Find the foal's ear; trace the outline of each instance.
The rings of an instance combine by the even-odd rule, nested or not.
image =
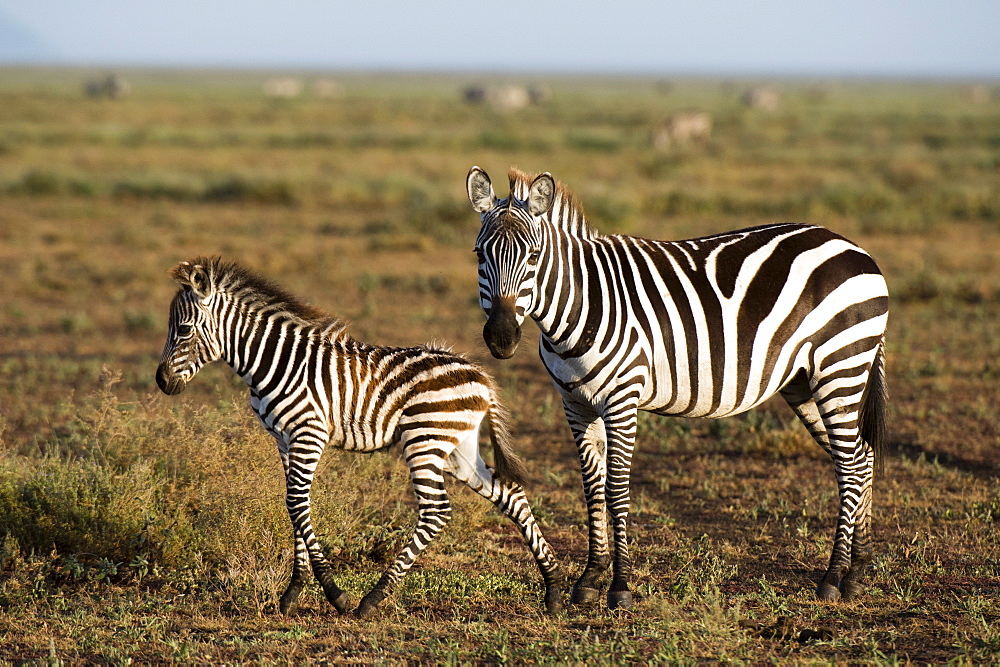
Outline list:
[[[534,179],[529,188],[529,195],[528,199],[529,211],[533,216],[543,215],[549,211],[554,201],[556,189],[555,182],[550,173],[546,172],[539,175]]]
[[[486,172],[477,166],[473,166],[470,170],[467,179],[467,190],[469,198],[474,208],[477,212],[484,213],[490,210],[496,205],[497,199],[493,190],[490,179]]]
[[[171,276],[183,286],[189,288],[194,294],[200,298],[205,299],[211,296],[212,290],[211,281],[208,271],[200,264],[192,264],[188,262],[182,262],[172,270]]]

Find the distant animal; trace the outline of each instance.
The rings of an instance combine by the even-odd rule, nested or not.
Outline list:
[[[335,584],[330,565],[318,544],[311,519],[310,487],[325,446],[367,453],[400,443],[416,497],[418,518],[410,541],[354,611],[359,617],[371,613],[398,583],[420,553],[448,523],[452,510],[443,480],[446,472],[491,502],[520,529],[545,581],[545,607],[552,613],[560,607],[559,567],[535,520],[520,483],[524,465],[513,452],[503,410],[489,375],[455,353],[430,347],[392,348],[366,344],[349,336],[343,322],[305,304],[271,282],[240,265],[217,258],[199,258],[177,265],[171,273],[181,286],[170,306],[168,334],[155,378],[160,390],[169,395],[180,393],[204,365],[222,359],[248,384],[252,409],[277,442],[286,477],[286,503],[294,533],[294,565],[291,579],[278,604],[282,614],[292,611],[311,567],[330,603],[342,614],[349,608],[348,595]],[[483,422],[489,424],[497,469],[491,471],[479,453],[478,435]]]
[[[500,85],[486,86],[477,84],[468,86],[463,90],[463,100],[470,104],[485,104],[497,111],[505,112],[517,110],[532,104],[541,104],[547,97],[547,90],[540,87],[530,89],[519,85]]]
[[[344,86],[340,82],[331,79],[321,78],[312,82],[311,88],[313,95],[319,98],[331,98],[338,97],[343,94]]]
[[[768,86],[760,86],[758,87],[753,87],[745,91],[741,98],[742,103],[749,108],[772,112],[777,111],[781,106],[782,100],[780,92],[775,88]]]
[[[120,99],[128,95],[130,91],[130,85],[124,77],[116,74],[110,74],[102,78],[88,80],[84,87],[84,92],[88,97],[95,98],[106,97],[110,99]]]
[[[527,91],[529,98],[530,105],[541,105],[547,102],[551,99],[552,95],[551,89],[547,86],[539,84],[532,84],[527,87]]]
[[[990,90],[984,85],[979,84],[970,86],[965,90],[965,96],[968,101],[974,104],[983,104],[988,102],[990,98]]]
[[[526,87],[514,85],[496,87],[487,91],[487,102],[494,108],[503,111],[515,110],[528,106],[531,101],[531,95]]]
[[[486,99],[486,92],[487,90],[485,86],[476,84],[467,86],[463,89],[463,99],[466,103],[473,104],[482,104]]]
[[[692,110],[672,114],[661,124],[653,130],[651,142],[657,150],[667,150],[673,147],[683,146],[696,141],[705,141],[710,137],[712,129],[712,119],[710,113],[700,110]]]
[[[263,84],[263,91],[266,97],[288,99],[295,98],[301,95],[304,89],[304,85],[302,81],[296,78],[290,77],[270,78]]]
[[[884,336],[888,310],[887,284],[873,259],[856,245],[827,229],[803,224],[768,225],[675,242],[596,233],[589,225],[579,202],[547,172],[533,177],[511,168],[508,198],[498,199],[486,172],[474,166],[467,175],[467,193],[482,222],[476,241],[480,303],[487,316],[482,338],[495,358],[510,358],[519,344],[522,322],[529,317],[540,327],[540,358],[559,392],[579,453],[589,520],[589,554],[586,567],[573,588],[572,602],[581,603],[598,599],[597,579],[612,560],[607,537],[609,521],[613,534],[613,576],[607,599],[610,608],[628,608],[632,603],[627,526],[630,501],[629,481],[639,410],[674,416],[718,418],[743,413],[776,394],[784,398],[815,440],[832,457],[839,493],[839,514],[829,566],[815,593],[822,601],[856,596],[871,555],[870,524],[873,480],[882,455],[887,403],[884,375]]]

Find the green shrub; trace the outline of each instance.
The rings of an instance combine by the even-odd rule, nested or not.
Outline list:
[[[184,180],[159,177],[135,177],[113,183],[111,189],[112,195],[119,198],[132,199],[161,199],[179,202],[194,201],[198,199],[199,195],[198,189],[194,183]]]
[[[253,180],[233,175],[211,183],[206,188],[201,198],[205,202],[226,202],[237,201],[273,204],[291,205],[297,203],[297,198],[294,187],[287,181],[282,180],[272,181],[259,179]]]
[[[156,569],[169,579],[193,567],[201,579],[214,578],[231,594],[262,609],[273,600],[290,573],[292,532],[285,507],[283,478],[274,440],[263,431],[244,405],[223,404],[214,409],[163,410],[163,403],[122,404],[111,389],[122,377],[106,369],[102,374],[103,389],[77,406],[75,422],[48,444],[45,458],[10,456],[0,460],[0,540],[5,540],[0,561],[11,560],[15,551],[28,558],[57,559],[62,575],[74,578],[75,562],[95,576],[113,566],[122,574]],[[336,565],[383,567],[409,538],[413,517],[407,501],[412,494],[404,465],[381,455],[346,455],[335,450],[325,453],[313,489],[314,520],[319,537]]]
[[[567,148],[584,151],[609,153],[616,152],[624,148],[625,142],[619,131],[615,130],[592,129],[590,130],[573,130],[567,133],[565,140],[565,144]]]
[[[137,555],[141,542],[140,537],[152,523],[164,520],[163,509],[157,501],[165,482],[149,463],[137,463],[123,470],[115,470],[92,460],[69,460],[50,456],[29,467],[2,470],[3,480],[0,484],[0,532],[17,540],[22,550],[44,555],[53,550],[61,554],[87,554],[116,561],[130,561]]]
[[[16,183],[10,188],[12,192],[20,194],[35,195],[48,195],[57,194],[63,191],[64,187],[63,179],[58,175],[51,171],[35,169],[28,172],[21,178],[20,182]]]

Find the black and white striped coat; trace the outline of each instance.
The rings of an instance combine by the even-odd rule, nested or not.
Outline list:
[[[531,317],[540,327],[540,357],[563,398],[565,412],[578,447],[588,511],[590,547],[586,570],[573,588],[574,602],[597,598],[596,579],[612,560],[607,538],[608,514],[614,537],[613,578],[607,600],[612,608],[631,606],[627,526],[630,470],[638,409],[669,415],[718,418],[743,412],[780,393],[833,460],[840,494],[840,509],[830,564],[816,594],[827,601],[856,594],[870,551],[871,488],[885,421],[883,350],[888,304],[886,282],[870,256],[854,244],[824,228],[798,224],[769,225],[676,242],[595,233],[587,224],[580,204],[547,173],[534,177],[511,169],[509,197],[498,200],[486,173],[474,166],[466,180],[469,197],[482,222],[477,241],[480,302],[488,317],[483,334],[491,353],[499,359],[514,355],[524,318]]]
[[[286,476],[286,503],[295,536],[295,561],[291,580],[279,603],[282,613],[293,608],[311,566],[329,601],[342,613],[348,609],[348,596],[333,581],[331,569],[317,542],[310,516],[310,487],[318,463],[326,445],[368,453],[400,442],[418,504],[418,519],[410,541],[355,611],[360,616],[373,610],[408,570],[417,556],[448,522],[452,511],[443,479],[446,472],[495,504],[521,531],[546,583],[545,603],[550,612],[559,608],[559,577],[556,561],[534,518],[519,482],[524,466],[514,454],[493,382],[484,371],[450,351],[426,347],[394,348],[365,344],[348,336],[343,323],[300,302],[274,284],[236,264],[205,258],[179,264],[171,274],[182,286],[171,304],[168,335],[155,379],[165,394],[178,394],[205,364],[222,359],[249,385],[252,410],[277,441]],[[495,452],[496,472],[487,467],[479,453],[479,430],[488,421]]]

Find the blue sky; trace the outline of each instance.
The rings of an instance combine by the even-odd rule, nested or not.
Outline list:
[[[759,74],[1000,77],[1000,0],[743,1],[697,0],[680,3],[652,0],[597,2],[590,0],[511,0],[487,4],[466,0],[389,1],[289,0],[285,2],[212,0],[0,0],[0,62],[37,62],[88,65],[219,66],[290,68],[669,74]]]

